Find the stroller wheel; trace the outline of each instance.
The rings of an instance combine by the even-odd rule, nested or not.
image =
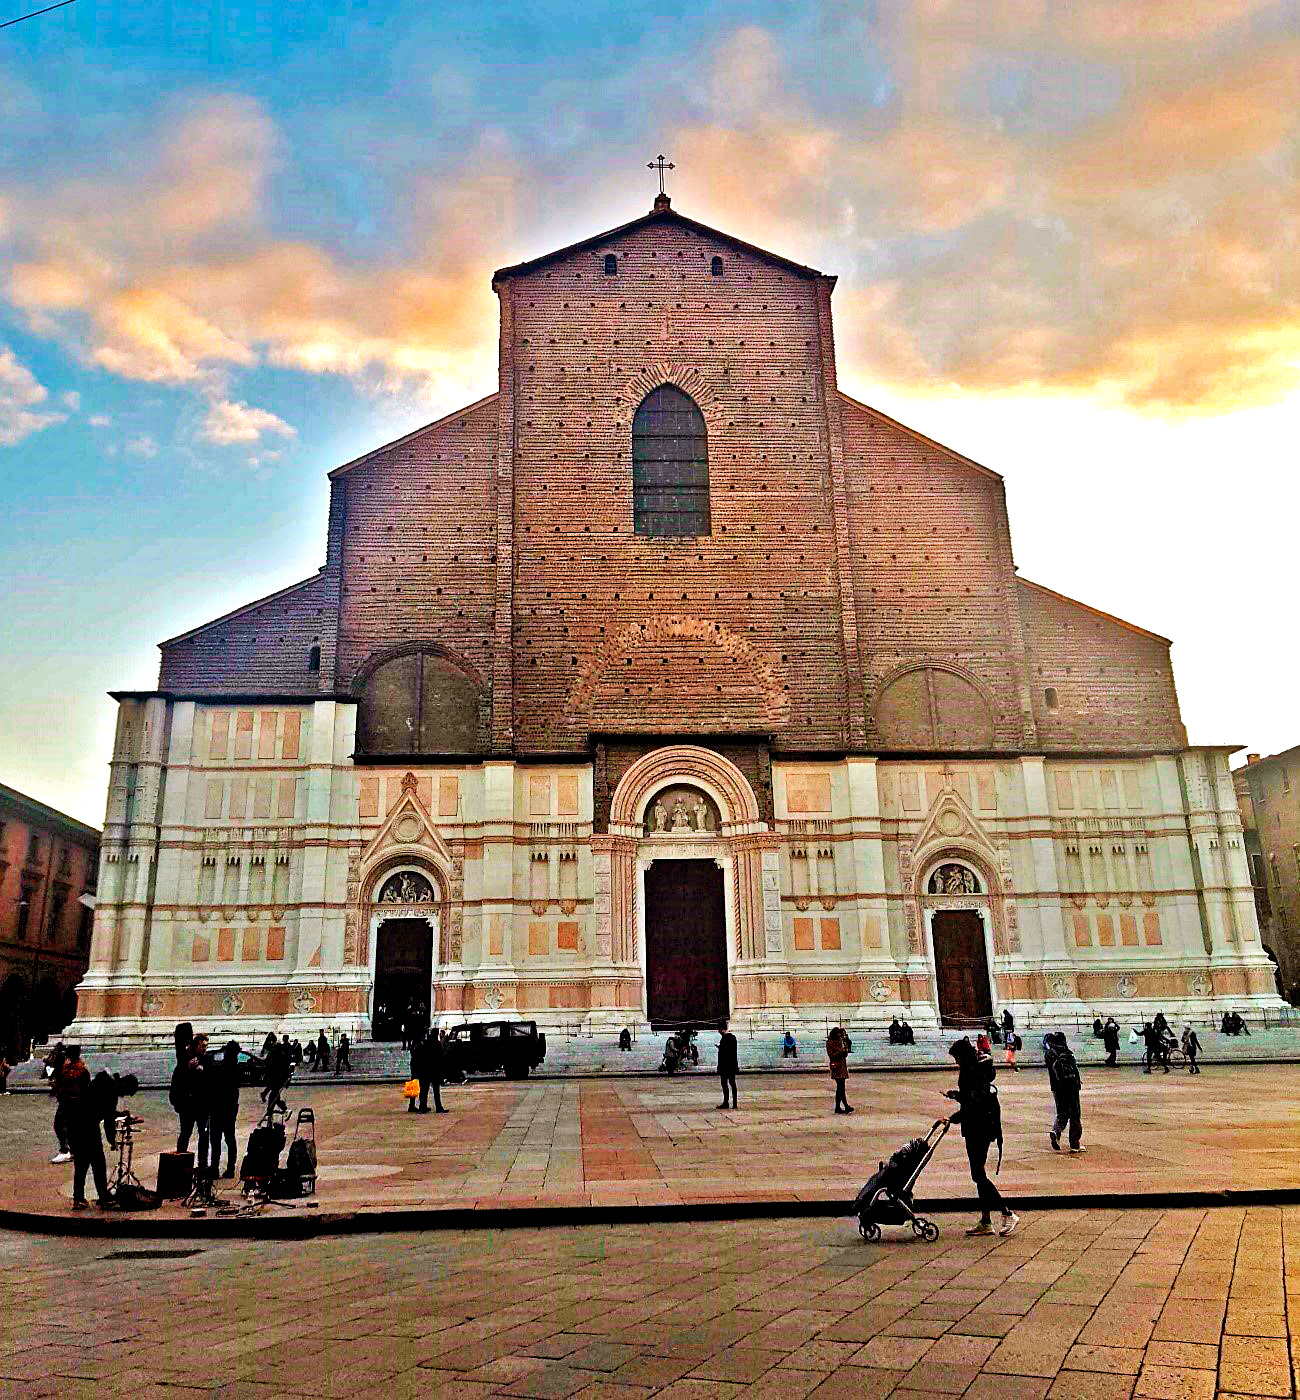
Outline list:
[[[879,1225],[860,1217],[859,1224],[859,1229],[863,1238],[870,1242],[878,1241],[881,1236],[881,1231]]]
[[[939,1236],[939,1227],[932,1221],[926,1221],[921,1232],[922,1236],[925,1241],[932,1243],[938,1240]]]

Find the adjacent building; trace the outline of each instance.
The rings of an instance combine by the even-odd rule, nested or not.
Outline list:
[[[89,959],[100,840],[99,831],[0,783],[0,1050],[13,1064],[32,1042],[62,1029],[77,1013],[76,987],[86,971]]]
[[[1233,772],[1257,913],[1265,949],[1277,965],[1279,981],[1288,1000],[1300,1005],[1300,747],[1267,757],[1249,753],[1246,766]]]
[[[500,310],[498,387],[473,404],[334,470],[324,563],[318,574],[163,643],[158,688],[120,694],[93,949],[77,1020],[81,1035],[163,1040],[180,1018],[223,1032],[337,1027],[386,1034],[413,1001],[442,1018],[528,1016],[546,1024],[888,1022],[970,1024],[1005,1006],[1040,1017],[1275,1004],[1271,963],[1261,947],[1226,746],[1188,746],[1165,638],[1018,576],[1000,476],[845,394],[837,385],[830,276],[680,215],[662,195],[645,217],[494,275]]]

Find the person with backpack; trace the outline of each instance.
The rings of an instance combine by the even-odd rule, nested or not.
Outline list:
[[[1001,1221],[996,1233],[1002,1236],[1010,1235],[1019,1223],[1019,1216],[1007,1206],[987,1173],[987,1154],[994,1141],[999,1146],[999,1168],[1002,1154],[1003,1139],[1000,1106],[994,1081],[997,1072],[990,1056],[980,1056],[969,1039],[964,1037],[950,1045],[949,1053],[958,1067],[958,1087],[944,1092],[945,1096],[958,1102],[959,1108],[947,1121],[960,1125],[966,1148],[971,1178],[976,1187],[981,1211],[979,1222],[965,1232],[968,1236],[993,1235],[992,1210],[1000,1211]]]
[[[1068,1123],[1070,1152],[1076,1154],[1086,1151],[1081,1142],[1081,1076],[1076,1059],[1068,1045],[1065,1032],[1048,1032],[1043,1039],[1044,1056],[1049,1076],[1049,1083],[1055,1104],[1055,1119],[1048,1135],[1053,1151],[1059,1151],[1061,1135]]]

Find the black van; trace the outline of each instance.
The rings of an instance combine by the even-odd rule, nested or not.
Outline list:
[[[443,1048],[444,1075],[450,1080],[468,1075],[504,1072],[507,1079],[523,1079],[544,1060],[546,1049],[546,1036],[538,1033],[535,1021],[496,1021],[462,1024],[449,1032]]]

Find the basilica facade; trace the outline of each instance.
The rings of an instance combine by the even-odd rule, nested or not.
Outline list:
[[[160,1041],[179,1018],[225,1033],[333,1027],[388,1036],[402,1007],[421,1001],[439,1021],[522,1016],[546,1025],[871,1023],[968,1024],[1004,1007],[1041,1017],[1272,1004],[1273,969],[1261,947],[1226,748],[1187,746],[1165,639],[1017,575],[1000,477],[849,397],[837,387],[831,302],[835,279],[677,214],[663,195],[643,218],[494,275],[500,308],[499,385],[490,396],[333,471],[325,563],[314,576],[164,643],[158,689],[120,694],[90,967],[78,995],[81,1038]]]

